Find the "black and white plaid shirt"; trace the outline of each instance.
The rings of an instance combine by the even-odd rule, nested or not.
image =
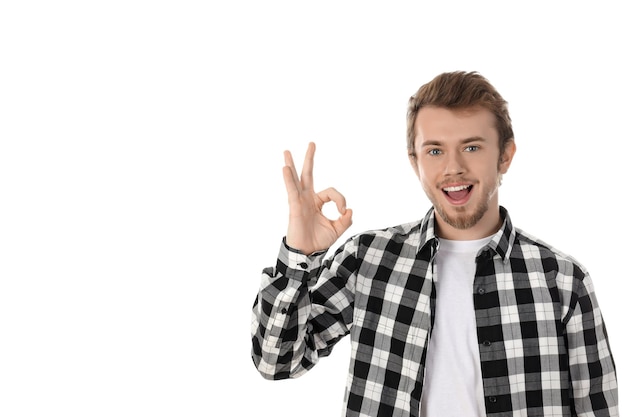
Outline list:
[[[324,259],[324,252],[307,256],[282,245],[276,267],[264,269],[260,293],[254,304],[252,324],[252,357],[260,373],[267,379],[281,379],[300,376],[328,354],[341,338],[350,334],[352,349],[344,412],[345,416],[418,416],[429,336],[434,322],[436,269],[434,258],[438,245],[434,227],[434,214],[432,208],[422,221],[356,235],[345,242],[330,259]],[[476,256],[476,274],[473,285],[476,322],[486,409],[489,416],[618,416],[617,384],[614,364],[602,318],[588,272],[572,258],[514,228],[506,210],[501,207],[502,227]]]

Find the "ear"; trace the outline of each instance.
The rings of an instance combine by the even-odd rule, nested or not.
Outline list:
[[[516,145],[513,139],[510,139],[505,146],[504,151],[500,157],[499,164],[498,169],[499,167],[499,173],[503,174],[507,172],[510,166],[516,151]]]

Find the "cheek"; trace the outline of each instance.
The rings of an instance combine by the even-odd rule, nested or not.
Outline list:
[[[432,170],[424,169],[424,167],[418,167],[418,169],[416,170],[418,178],[420,182],[424,188],[431,188],[435,181],[434,181],[433,177]]]
[[[500,167],[496,165],[497,166],[490,166],[489,169],[485,169],[481,174],[482,177],[485,178],[486,182],[490,184],[496,184],[500,181],[497,179],[501,176]]]
[[[434,161],[429,161],[426,164],[422,163],[418,163],[417,166],[416,172],[418,176],[423,183],[430,182],[432,181],[438,171],[438,166],[432,162]]]

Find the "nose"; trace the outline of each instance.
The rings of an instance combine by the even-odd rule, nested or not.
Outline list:
[[[462,155],[455,153],[451,153],[446,156],[444,174],[447,176],[452,176],[464,174],[466,170]]]

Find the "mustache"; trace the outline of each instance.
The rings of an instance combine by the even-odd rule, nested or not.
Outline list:
[[[473,186],[475,185],[476,181],[474,180],[463,178],[458,178],[454,179],[448,179],[435,184],[439,188],[443,188],[448,187],[454,185],[463,184],[467,184]]]

